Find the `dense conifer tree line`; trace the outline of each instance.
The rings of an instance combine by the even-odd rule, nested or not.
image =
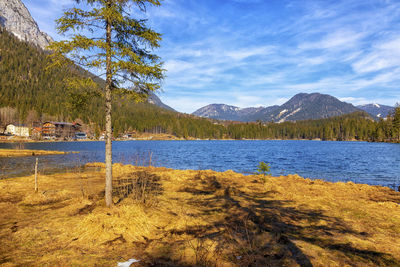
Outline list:
[[[374,121],[368,114],[361,112],[325,119],[278,123],[266,123],[261,121],[252,123],[240,123],[219,121],[200,118],[163,109],[149,103],[136,103],[115,95],[113,114],[113,127],[115,136],[131,131],[155,133],[168,133],[182,138],[219,139],[303,139],[380,141],[393,142],[400,142],[400,108],[398,108],[384,120]],[[19,40],[12,35],[0,29],[0,108],[10,107],[17,110],[17,116],[13,118],[19,122],[26,122],[33,112],[35,119],[41,121],[51,118],[55,120],[73,121],[79,119],[89,125],[98,134],[104,130],[104,102],[101,95],[90,96],[70,91],[63,82],[64,78],[76,75],[91,75],[81,69],[71,69],[67,68],[46,70],[47,57],[46,53],[38,48]],[[4,118],[0,117],[0,125],[4,123]],[[104,81],[98,80],[99,85]]]
[[[369,115],[362,111],[326,119],[312,120],[308,120],[293,122],[258,124],[234,125],[229,125],[228,128],[229,135],[235,138],[245,138],[268,139],[310,139],[333,140],[341,141],[348,140],[373,141],[387,141],[392,140],[392,136],[383,134],[378,137],[377,132],[380,125],[386,125],[387,123],[383,121],[377,122],[372,119]]]

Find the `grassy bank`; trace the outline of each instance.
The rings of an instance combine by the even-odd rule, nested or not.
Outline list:
[[[50,155],[64,154],[73,153],[78,153],[76,152],[70,152],[58,151],[38,150],[17,149],[16,149],[0,149],[0,157],[18,157],[31,156]]]
[[[39,175],[39,192],[35,194],[33,176],[0,180],[0,263],[5,266],[32,265],[64,266],[68,265],[101,266],[112,266],[132,258],[142,260],[131,266],[297,266],[361,266],[372,265],[387,266],[400,265],[400,193],[387,188],[349,183],[334,183],[305,179],[295,175],[269,178],[264,185],[257,176],[246,176],[229,171],[221,173],[210,171],[184,171],[161,168],[114,165],[114,208],[106,209],[103,202],[104,170],[101,164],[92,164],[84,170],[52,175]]]

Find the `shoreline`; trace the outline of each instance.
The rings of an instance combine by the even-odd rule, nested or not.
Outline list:
[[[186,139],[182,138],[172,139],[160,139],[156,138],[152,139],[136,138],[138,139],[118,139],[112,140],[112,142],[119,141],[310,141],[333,142],[358,142],[381,143],[389,143],[396,144],[396,142],[378,142],[374,141],[354,140],[333,140],[311,139],[193,139]],[[20,141],[0,140],[0,144],[11,144],[40,143],[50,143],[73,142],[105,142],[105,140],[99,140],[88,139],[84,140],[30,140]]]

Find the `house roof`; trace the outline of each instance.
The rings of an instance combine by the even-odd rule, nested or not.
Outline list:
[[[5,126],[13,125],[11,126],[20,127],[28,127],[24,124],[8,124]]]

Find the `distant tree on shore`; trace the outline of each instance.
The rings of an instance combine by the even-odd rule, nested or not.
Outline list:
[[[397,104],[395,109],[393,112],[393,116],[392,123],[394,139],[398,142],[400,141],[400,108],[399,104]]]
[[[105,72],[99,75],[105,77],[105,84],[104,93],[105,97],[106,167],[105,201],[107,206],[112,206],[112,124],[111,117],[113,93],[131,96],[136,101],[146,99],[149,93],[160,88],[159,82],[163,77],[163,70],[159,57],[151,52],[158,47],[162,36],[145,25],[147,20],[132,18],[129,14],[135,14],[134,9],[144,13],[148,5],[159,6],[160,0],[76,0],[77,4],[81,2],[86,4],[84,8],[75,7],[65,11],[63,16],[57,20],[57,28],[61,34],[70,33],[69,39],[52,43],[49,47],[53,52],[50,56],[51,66],[72,66],[77,65],[89,70],[99,69]],[[67,80],[70,88],[78,89],[73,93],[79,95],[79,90],[96,86],[92,78],[76,78]],[[81,97],[89,101],[88,93],[84,92]]]

